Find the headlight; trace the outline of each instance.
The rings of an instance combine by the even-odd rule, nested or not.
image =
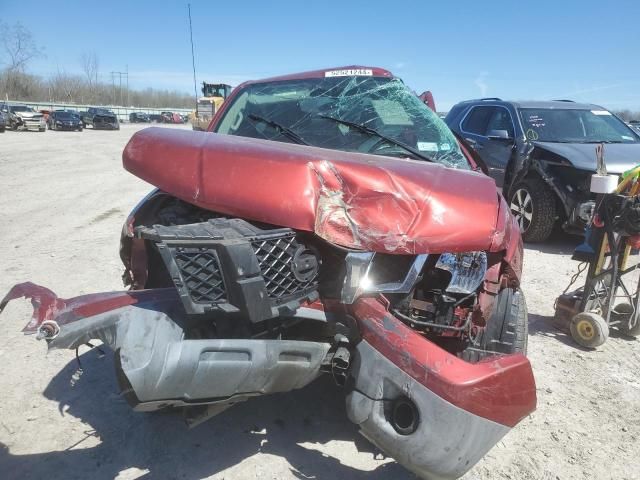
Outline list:
[[[62,125],[62,123],[63,122],[59,121],[54,122],[57,124],[55,125]]]
[[[361,253],[349,253],[346,257],[346,273],[342,291],[341,300],[343,304],[351,304],[359,297],[365,294],[392,293],[401,294],[410,292],[417,282],[428,255],[424,254],[415,256],[378,254],[371,252],[363,252]]]
[[[447,253],[441,254],[434,268],[436,268],[447,271],[452,275],[448,286],[445,290],[449,293],[456,293],[469,294],[475,292],[481,284],[484,278],[487,268],[487,257],[485,252],[468,252],[464,253]]]

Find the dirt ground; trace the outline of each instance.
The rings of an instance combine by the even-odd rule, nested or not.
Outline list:
[[[80,350],[84,371],[79,375],[73,351],[45,351],[45,345],[20,332],[31,314],[28,301],[12,302],[0,318],[0,479],[170,478],[193,479],[413,479],[413,475],[375,451],[346,418],[342,393],[327,379],[321,379],[299,392],[250,400],[191,430],[186,429],[179,415],[134,413],[117,393],[111,359],[94,351]],[[577,265],[569,259],[577,238],[559,236],[545,245],[527,246],[523,287],[530,311],[529,353],[537,381],[539,409],[501,440],[464,479],[640,479],[640,342],[614,335],[597,351],[581,351],[567,336],[550,327],[554,299],[563,290]],[[0,297],[15,283],[29,280],[51,288],[63,298],[98,291],[122,289],[118,248],[119,232],[126,214],[151,187],[121,169],[121,152],[130,135],[141,126],[123,125],[121,131],[48,132],[7,132],[0,135]]]

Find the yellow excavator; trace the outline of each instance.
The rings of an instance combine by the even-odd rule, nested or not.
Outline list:
[[[212,118],[230,94],[232,90],[231,86],[227,84],[215,84],[203,82],[201,91],[203,95],[198,101],[196,105],[196,110],[192,111],[190,118],[193,130],[204,131],[206,130]]]

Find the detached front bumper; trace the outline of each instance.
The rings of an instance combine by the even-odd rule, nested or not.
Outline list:
[[[351,347],[351,363],[347,385],[347,410],[349,417],[369,440],[408,469],[426,478],[457,478],[469,469],[512,427],[536,408],[535,384],[529,362],[522,354],[497,357],[475,364],[469,364],[448,353],[412,330],[390,314],[380,299],[366,298],[348,307],[360,337]],[[34,306],[34,315],[25,330],[47,340],[49,348],[75,348],[93,339],[99,339],[114,350],[119,385],[130,404],[137,410],[153,410],[169,406],[203,406],[210,416],[253,396],[301,388],[315,379],[337,354],[329,343],[291,340],[217,339],[190,339],[185,337],[185,326],[188,321],[178,294],[174,288],[93,294],[64,300],[42,286],[27,283],[15,286],[0,304],[0,312],[11,299],[28,297]],[[321,311],[316,311],[315,318],[325,317]]]
[[[253,396],[293,390],[305,386],[318,376],[321,364],[331,346],[327,343],[283,340],[225,339],[187,339],[185,333],[186,316],[177,292],[174,288],[93,294],[62,300],[47,288],[28,283],[15,286],[0,304],[0,312],[9,300],[21,297],[30,298],[34,307],[33,317],[24,330],[47,340],[49,349],[62,348],[74,349],[94,339],[100,340],[115,352],[116,372],[122,393],[133,408],[140,411],[149,411],[171,406],[217,405],[224,408]]]

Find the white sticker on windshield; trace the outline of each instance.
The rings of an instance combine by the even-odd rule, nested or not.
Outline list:
[[[621,137],[626,140],[634,140],[633,137],[624,135],[621,136]]]
[[[325,71],[325,77],[332,77],[355,76],[372,76],[373,74],[372,69],[345,69],[341,70]]]
[[[610,116],[611,114],[611,113],[605,110],[592,110],[591,113],[595,115]]]
[[[440,145],[440,151],[449,151],[451,149],[451,145],[448,143],[443,143],[441,144]]]
[[[437,143],[433,142],[417,142],[417,146],[418,150],[423,151],[438,151],[438,147]]]

